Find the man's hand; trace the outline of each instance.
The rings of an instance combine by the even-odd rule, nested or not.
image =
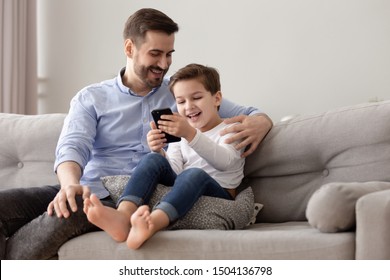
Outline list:
[[[62,217],[67,218],[70,216],[70,213],[67,205],[69,204],[69,206],[72,212],[77,212],[77,206],[75,198],[76,198],[76,195],[81,195],[84,199],[90,196],[90,191],[89,187],[80,185],[67,185],[69,186],[62,187],[55,197],[51,203],[50,201],[47,211],[50,216],[55,212],[58,218]]]
[[[269,131],[272,128],[273,124],[271,120],[267,115],[263,114],[257,114],[259,115],[248,116],[242,115],[227,119],[223,120],[227,124],[238,123],[225,129],[221,133],[222,136],[229,133],[236,133],[228,139],[226,139],[226,143],[229,144],[236,141],[240,142],[234,147],[238,150],[247,147],[247,148],[241,156],[246,157],[255,151],[258,146],[263,139]]]
[[[60,190],[55,197],[52,202],[50,202],[48,206],[47,211],[50,216],[55,212],[58,218],[65,217],[63,218],[68,218],[70,214],[68,207],[68,203],[72,212],[77,212],[76,195],[81,195],[84,199],[90,196],[90,190],[88,186],[84,186],[79,183],[81,175],[81,168],[76,162],[68,161],[60,164],[57,168],[57,175],[61,186]]]

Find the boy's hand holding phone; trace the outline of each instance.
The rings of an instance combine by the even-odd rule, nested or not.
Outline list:
[[[153,110],[152,113],[155,123],[157,127],[161,132],[165,134],[166,139],[166,143],[176,142],[181,140],[181,137],[185,138],[189,142],[195,137],[196,133],[196,129],[191,126],[188,122],[186,118],[178,114],[173,114],[169,108],[163,109]]]
[[[156,152],[158,153],[162,151],[162,150],[166,144],[167,138],[166,140],[165,135],[161,130],[157,129],[156,125],[154,122],[150,122],[151,129],[148,133],[147,135],[147,139],[148,145],[151,151]]]
[[[166,108],[162,109],[157,109],[152,111],[151,113],[153,117],[156,126],[162,133],[162,129],[160,129],[159,124],[160,126],[159,121],[161,120],[161,116],[166,115],[173,115],[173,114],[170,108]],[[166,143],[177,142],[181,140],[181,138],[176,136],[170,135],[172,134],[165,133]]]

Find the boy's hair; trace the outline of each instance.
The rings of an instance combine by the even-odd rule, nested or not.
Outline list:
[[[214,68],[205,66],[198,64],[190,64],[180,69],[170,78],[169,87],[172,93],[174,93],[173,90],[174,85],[179,81],[186,80],[194,79],[198,79],[203,85],[206,90],[210,92],[214,95],[221,90],[220,78],[218,71]]]
[[[169,35],[178,31],[179,29],[178,25],[172,19],[162,12],[155,9],[149,8],[145,8],[139,10],[129,17],[126,22],[124,27],[123,36],[124,40],[131,39],[138,47],[144,40],[146,31],[160,31],[164,32]]]

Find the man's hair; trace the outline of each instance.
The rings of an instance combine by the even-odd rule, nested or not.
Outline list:
[[[139,10],[130,16],[126,22],[123,33],[124,40],[131,39],[137,46],[144,41],[146,31],[160,31],[164,32],[169,35],[170,35],[178,31],[179,29],[178,25],[172,19],[162,12],[155,9],[148,8],[144,8]]]
[[[203,85],[206,90],[210,92],[214,95],[221,90],[220,78],[218,71],[214,68],[205,66],[198,64],[188,64],[188,65],[180,69],[170,78],[169,87],[173,94],[173,87],[178,81],[194,79],[198,79]]]

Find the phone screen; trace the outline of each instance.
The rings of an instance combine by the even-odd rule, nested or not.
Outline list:
[[[163,115],[168,115],[173,114],[170,108],[164,108],[162,109],[157,109],[152,111],[151,113],[155,123],[158,129],[158,120],[160,120],[162,114]],[[167,143],[176,142],[180,141],[181,139],[182,138],[178,137],[165,133],[165,136],[167,140]]]

